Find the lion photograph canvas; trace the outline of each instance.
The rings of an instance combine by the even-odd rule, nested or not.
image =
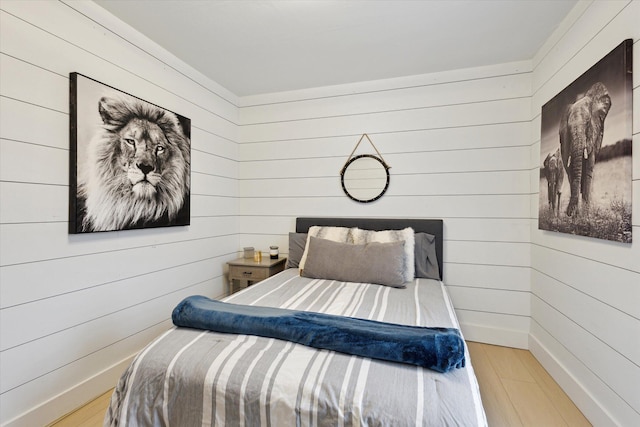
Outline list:
[[[632,243],[632,39],[624,41],[543,106],[541,116],[539,216],[539,229],[591,237],[626,243]]]
[[[189,119],[78,73],[70,73],[70,207],[69,230],[72,234],[158,227],[190,225],[190,188],[191,124]]]

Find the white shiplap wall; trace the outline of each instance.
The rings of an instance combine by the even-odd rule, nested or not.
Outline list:
[[[533,60],[532,94],[533,136],[531,163],[532,262],[531,279],[531,350],[568,393],[594,425],[640,426],[640,112],[640,47],[640,1],[599,1],[579,3]],[[633,244],[628,245],[537,230],[540,137],[540,110],[545,103],[627,38],[634,39],[633,184]]]
[[[92,3],[47,1],[1,1],[0,6],[0,372],[0,424],[44,425],[113,386],[130,357],[157,335],[171,326],[170,311],[183,296],[196,293],[215,297],[225,294],[224,264],[238,254],[238,190],[237,101],[232,94],[203,77]],[[69,72],[79,72],[192,119],[192,167],[191,226],[81,235],[68,235],[69,107]]]
[[[343,216],[443,218],[445,226],[444,276],[467,338],[526,348],[529,328],[530,198],[530,102],[531,78],[529,61],[467,70],[309,90],[241,98],[240,112],[240,226],[242,243],[265,249],[276,243],[287,252],[287,233],[294,229],[295,216]],[[388,191],[379,201],[368,204],[354,203],[343,194],[338,173],[363,132],[367,133],[390,166],[391,179]],[[373,149],[365,140],[356,153],[374,153]]]
[[[639,305],[639,245],[624,246],[577,237],[554,235],[537,231],[539,107],[621,41],[632,36],[637,66],[638,1],[580,3],[533,61],[405,78],[236,99],[91,3],[1,1],[0,10],[0,424],[22,414],[15,425],[38,425],[49,421],[112,386],[131,355],[169,325],[168,312],[183,295],[196,292],[215,296],[223,294],[223,264],[247,244],[263,250],[276,243],[287,253],[287,233],[292,230],[296,215],[442,217],[445,221],[445,279],[468,339],[530,348],[595,424],[638,425]],[[191,227],[78,236],[67,235],[68,151],[68,72],[75,70],[192,118],[192,223]],[[381,200],[367,205],[355,204],[342,194],[337,174],[363,131],[368,133],[392,167],[390,191]],[[640,156],[634,156],[634,200],[640,200]],[[638,70],[636,65],[634,145],[638,153]],[[633,223],[638,234],[638,208]]]

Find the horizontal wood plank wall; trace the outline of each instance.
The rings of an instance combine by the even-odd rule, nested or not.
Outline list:
[[[225,294],[224,262],[235,257],[238,249],[238,190],[237,99],[223,88],[206,79],[91,2],[3,1],[0,6],[1,74],[0,85],[0,233],[0,289],[1,425],[44,425],[114,386],[128,359],[152,339],[171,326],[170,311],[184,296],[197,293],[216,297]],[[69,135],[69,73],[76,71],[190,118],[192,122],[192,159],[191,226],[79,235],[68,235]]]
[[[594,425],[640,425],[640,243],[640,89],[640,24],[640,1],[584,2],[577,6],[534,58],[532,111],[533,119],[533,136],[531,163],[532,264],[531,329],[531,351],[550,372]],[[634,73],[633,152],[633,244],[629,245],[582,237],[537,230],[539,185],[540,127],[540,110],[544,104],[627,38],[633,38]]]
[[[528,344],[530,293],[529,195],[530,155],[530,63],[524,62],[482,68],[286,93],[240,98],[240,168],[241,242],[266,251],[269,245],[278,244],[285,255],[288,251],[288,232],[294,230],[295,216],[407,217],[444,218],[444,277],[468,339],[525,348]],[[353,203],[342,191],[338,174],[363,132],[367,133],[390,166],[391,179],[388,192],[376,202],[368,204]],[[365,140],[356,153],[375,153]]]

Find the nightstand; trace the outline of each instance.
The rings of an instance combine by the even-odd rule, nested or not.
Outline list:
[[[236,280],[240,282],[247,281],[247,286],[265,279],[284,270],[287,258],[281,257],[277,259],[270,259],[268,256],[263,258],[261,262],[257,262],[252,259],[241,258],[227,263],[229,267],[229,276],[228,291],[231,295],[234,291],[234,281]]]

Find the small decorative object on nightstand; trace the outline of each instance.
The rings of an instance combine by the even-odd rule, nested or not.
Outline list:
[[[277,246],[270,246],[270,258],[273,259],[278,259],[279,257],[279,247]]]
[[[229,273],[228,294],[235,292],[234,287],[234,280],[239,282],[238,290],[242,288],[265,279],[284,270],[287,258],[271,259],[263,256],[259,262],[252,259],[241,258],[227,263],[229,267]],[[243,282],[247,282],[245,286],[239,285]]]
[[[244,258],[247,259],[253,259],[254,257],[254,247],[244,247]]]

